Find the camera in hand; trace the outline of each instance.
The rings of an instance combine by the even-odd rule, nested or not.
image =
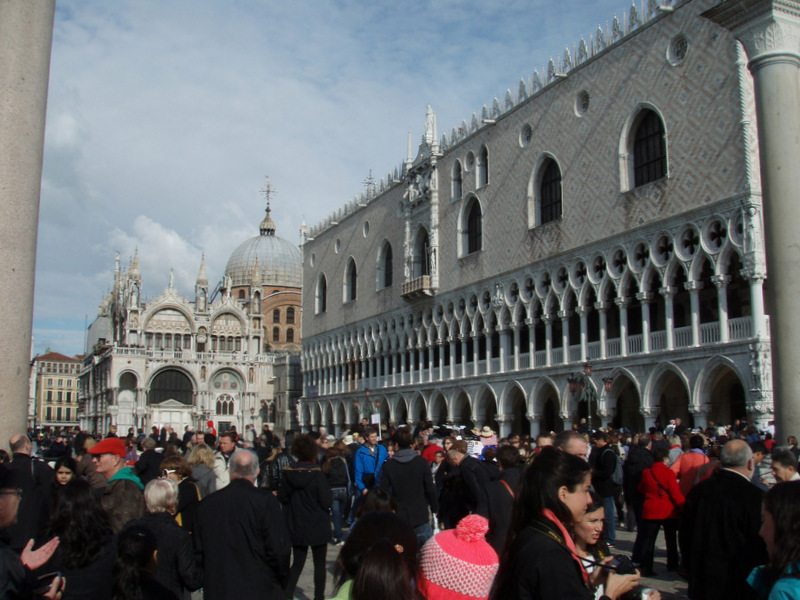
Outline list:
[[[603,564],[603,567],[607,569],[612,570],[621,575],[627,575],[636,573],[636,568],[630,557],[623,555],[614,555],[612,559],[608,562]]]

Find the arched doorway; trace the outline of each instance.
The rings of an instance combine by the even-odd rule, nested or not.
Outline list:
[[[497,413],[497,405],[495,397],[490,390],[486,389],[480,395],[476,404],[476,419],[479,427],[488,426],[496,432],[498,431],[498,423],[496,419]]]
[[[626,375],[620,375],[614,381],[612,388],[609,392],[609,405],[615,406],[611,423],[615,429],[625,428],[633,432],[646,432],[644,418],[640,410],[641,400],[635,385]]]
[[[745,390],[739,378],[733,370],[726,366],[721,366],[710,376],[708,402],[709,408],[708,421],[717,424],[732,424],[736,419],[747,420]]]
[[[660,374],[652,389],[651,404],[655,414],[654,418],[662,428],[672,419],[680,418],[688,427],[694,427],[694,417],[689,411],[689,394],[683,380],[674,371],[668,370]],[[649,428],[652,424],[646,422],[645,426]]]
[[[117,395],[117,399],[118,413],[116,417],[116,424],[119,432],[127,432],[128,427],[138,427],[139,425],[136,413],[137,395],[136,391],[138,379],[134,373],[130,372],[125,372],[120,376],[119,383],[119,391]]]
[[[159,427],[170,425],[177,431],[183,431],[184,426],[192,424],[191,408],[194,400],[194,385],[188,375],[177,369],[165,369],[158,373],[153,379],[150,385],[149,396],[149,401],[152,411],[152,424]]]
[[[561,432],[564,428],[564,423],[560,413],[560,404],[557,390],[550,383],[541,389],[535,404],[542,407],[540,431],[543,433],[548,432]]]
[[[469,400],[465,392],[461,392],[454,402],[453,416],[455,425],[468,427],[470,429],[474,427]]]
[[[530,435],[531,430],[530,426],[530,422],[527,417],[527,412],[526,399],[524,393],[518,387],[514,387],[509,392],[509,397],[506,405],[511,407],[511,435]]]
[[[445,398],[440,394],[433,397],[430,403],[430,414],[435,425],[442,425],[448,422],[447,408]]]

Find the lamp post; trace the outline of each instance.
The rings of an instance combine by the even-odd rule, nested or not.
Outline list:
[[[587,361],[583,366],[583,374],[575,374],[568,377],[568,381],[569,391],[575,396],[578,392],[580,386],[579,406],[586,405],[586,410],[587,422],[593,431],[599,425],[595,416],[598,409],[598,398],[597,393],[592,383],[591,376],[593,372],[593,365]],[[604,376],[603,381],[604,385],[603,392],[605,395],[609,392],[613,384],[613,378]]]

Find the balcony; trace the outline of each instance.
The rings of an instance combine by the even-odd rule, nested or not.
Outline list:
[[[434,296],[434,290],[431,285],[431,277],[428,275],[423,275],[405,283],[403,283],[401,295],[406,300],[411,301],[424,296]]]

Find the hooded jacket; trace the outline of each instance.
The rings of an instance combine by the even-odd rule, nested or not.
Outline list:
[[[409,448],[403,448],[395,453],[392,457],[384,462],[381,483],[381,487],[390,492],[395,498],[398,508],[398,515],[403,518],[414,527],[428,523],[428,505],[434,513],[438,511],[438,496],[429,464],[425,459]]]
[[[293,463],[282,470],[282,481],[278,491],[278,498],[285,508],[286,519],[292,546],[315,546],[328,543],[331,538],[331,523],[329,513],[333,500],[332,493],[326,479],[318,465],[310,463]]]

